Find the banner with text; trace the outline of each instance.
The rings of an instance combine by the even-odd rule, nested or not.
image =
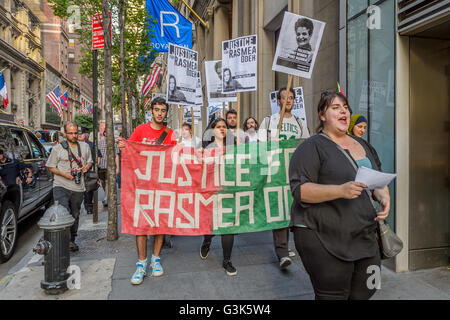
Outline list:
[[[289,226],[292,200],[289,184],[289,164],[291,156],[301,140],[286,140],[281,141],[244,144],[224,149],[205,149],[202,153],[193,149],[180,146],[164,146],[148,145],[127,141],[122,156],[122,190],[121,194],[122,220],[122,232],[137,235],[163,234],[184,235],[225,234],[244,233],[283,228]]]

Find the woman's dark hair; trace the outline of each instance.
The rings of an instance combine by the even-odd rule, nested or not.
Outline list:
[[[352,111],[348,103],[348,99],[342,93],[338,92],[328,91],[326,91],[321,93],[321,98],[318,105],[317,110],[317,111],[319,118],[319,122],[320,122],[317,128],[316,129],[316,133],[318,133],[323,130],[324,125],[322,120],[320,119],[320,115],[325,113],[328,108],[331,104],[334,99],[338,98],[342,99],[349,108],[350,114],[352,114]]]
[[[221,118],[217,118],[213,120],[210,125],[210,128],[213,129],[215,128],[218,122],[223,121],[225,124],[228,130],[229,127],[225,119]]]
[[[243,130],[246,131],[248,130],[247,125],[248,120],[252,119],[254,120],[256,125],[255,130],[256,132],[259,128],[259,124],[255,118],[253,117],[249,117],[244,121],[243,126]]]

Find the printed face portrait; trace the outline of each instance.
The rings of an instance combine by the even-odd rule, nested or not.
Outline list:
[[[311,37],[309,29],[308,29],[305,27],[298,27],[296,30],[296,38],[298,46],[304,46],[308,45]]]
[[[171,76],[169,78],[169,89],[170,91],[174,91],[176,88],[176,82],[175,77]]]
[[[222,80],[222,64],[221,62],[217,62],[215,65],[215,71],[220,80]]]
[[[231,79],[231,71],[229,69],[225,69],[223,72],[223,78],[225,83],[228,83]]]

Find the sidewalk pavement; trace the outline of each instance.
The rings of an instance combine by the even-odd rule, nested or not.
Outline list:
[[[81,214],[77,241],[81,251],[71,254],[71,264],[79,266],[81,270],[81,289],[69,290],[57,296],[46,295],[40,287],[40,282],[44,277],[43,257],[29,252],[0,282],[0,300],[30,299],[35,300],[168,300],[176,299],[186,300],[314,300],[313,288],[297,254],[293,259],[293,264],[285,271],[280,270],[275,256],[271,231],[236,235],[231,260],[239,273],[233,277],[227,276],[221,265],[222,257],[220,237],[214,237],[210,253],[207,260],[201,260],[199,254],[202,236],[172,236],[173,248],[161,250],[161,259],[165,274],[160,277],[151,277],[151,267],[141,286],[131,286],[130,279],[136,268],[137,255],[134,235],[120,234],[118,241],[106,241],[106,233],[108,212],[104,210],[99,213],[99,223],[93,224],[91,215]],[[450,269],[446,267],[398,274],[384,267],[382,273],[381,289],[374,295],[373,300],[450,300]],[[152,243],[150,239],[148,250],[151,254]],[[296,249],[291,238],[290,249]],[[99,209],[103,208],[99,202]],[[119,222],[119,234],[121,229]]]

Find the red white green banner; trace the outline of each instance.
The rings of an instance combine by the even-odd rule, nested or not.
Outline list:
[[[278,142],[267,142],[243,144],[222,149],[206,149],[202,152],[179,146],[164,146],[148,145],[127,141],[126,146],[122,151],[122,187],[121,198],[122,232],[137,235],[163,234],[184,235],[227,234],[246,233],[288,227],[290,220],[290,210],[292,199],[289,184],[289,161],[300,140],[288,140]]]

